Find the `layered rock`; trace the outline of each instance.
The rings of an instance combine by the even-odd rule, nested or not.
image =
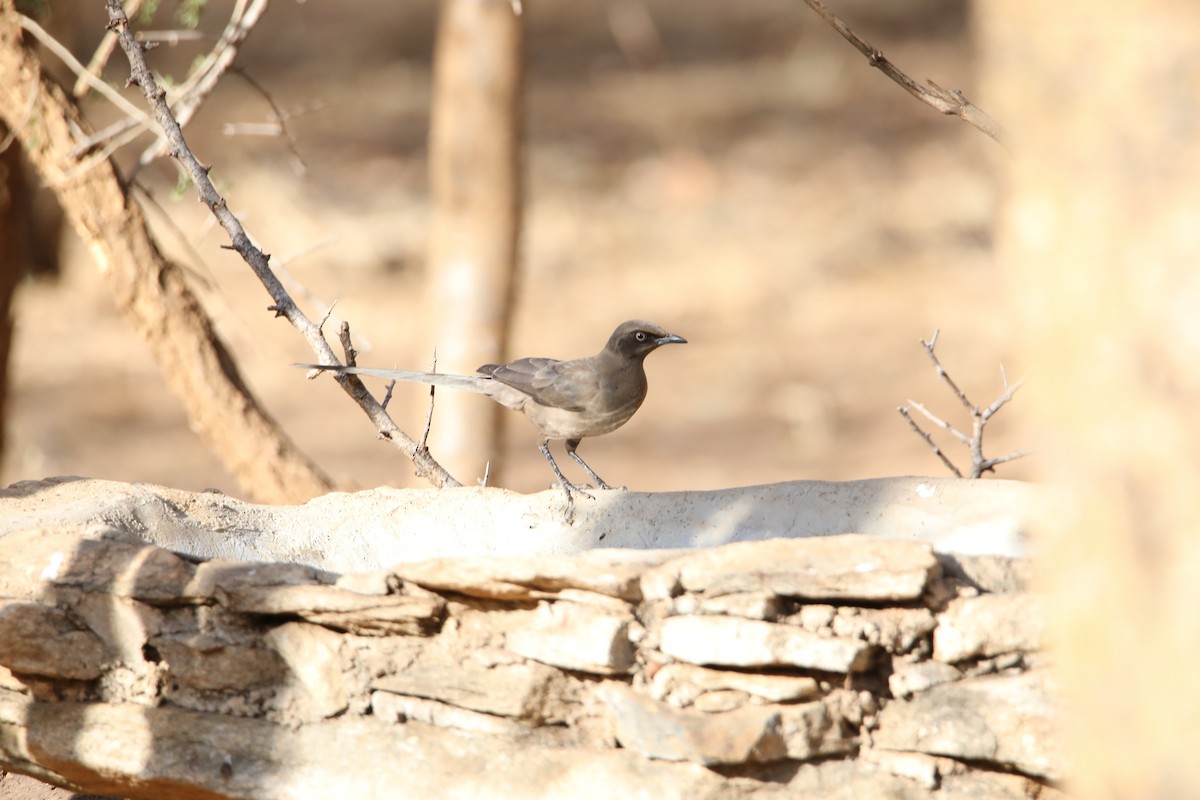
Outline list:
[[[20,530],[0,538],[0,767],[95,793],[141,798],[511,797],[515,798],[670,797],[1049,798],[1067,771],[1058,743],[1053,685],[1041,663],[1041,606],[1024,588],[1021,563],[993,556],[937,555],[928,543],[857,536],[742,542],[699,551],[595,551],[575,556],[451,559],[404,564],[378,572],[340,575],[310,566],[201,559],[167,551],[124,529],[72,526]]]

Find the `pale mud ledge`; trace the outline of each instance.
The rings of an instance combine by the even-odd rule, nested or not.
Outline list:
[[[568,509],[559,491],[523,496],[497,490],[382,490],[327,496],[296,507],[255,506],[216,494],[80,479],[27,482],[0,491],[0,767],[82,791],[133,798],[772,798],[1056,798],[1065,772],[1056,726],[1055,694],[1042,651],[1044,615],[1039,598],[1029,593],[1024,526],[1044,497],[1035,487],[1011,482],[901,478],[842,483],[809,482],[670,494],[606,493]]]

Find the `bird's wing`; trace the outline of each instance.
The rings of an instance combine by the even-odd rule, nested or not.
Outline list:
[[[537,404],[572,411],[584,410],[601,389],[593,370],[587,368],[584,360],[562,361],[546,358],[524,358],[495,368],[491,373],[492,378],[529,395]]]

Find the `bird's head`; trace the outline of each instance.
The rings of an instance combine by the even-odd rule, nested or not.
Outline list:
[[[680,336],[670,333],[657,324],[641,320],[633,320],[622,323],[613,333],[607,344],[606,349],[627,358],[640,359],[662,345],[674,343],[686,343],[687,340]]]

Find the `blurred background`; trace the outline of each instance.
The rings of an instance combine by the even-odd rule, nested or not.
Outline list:
[[[973,2],[950,0],[839,0],[834,11],[912,77],[962,91],[1020,139],[1013,158],[980,133],[919,104],[873,69],[799,0],[530,0],[524,4],[523,223],[508,356],[572,357],[596,352],[618,321],[648,317],[691,342],[650,356],[651,395],[629,425],[580,449],[608,480],[644,490],[701,489],[792,479],[843,479],[943,471],[894,410],[910,397],[959,422],[963,412],[932,371],[918,341],[940,328],[939,356],[974,402],[987,405],[1001,390],[999,364],[1031,383],[988,429],[987,451],[1034,450],[1001,474],[1053,481],[1065,501],[1033,526],[1076,771],[1075,797],[1152,798],[1200,797],[1195,749],[1179,727],[1199,715],[1200,497],[1200,269],[1200,57],[1200,5],[1191,0]],[[286,118],[290,140],[255,135],[275,112],[251,83],[231,75],[187,130],[195,151],[313,318],[332,303],[353,326],[361,364],[425,368],[448,341],[429,283],[437,226],[429,167],[432,66],[438,7],[430,0],[388,6],[276,0],[237,60]],[[190,427],[148,351],[120,319],[92,260],[68,236],[60,279],[26,279],[18,294],[4,481],[74,474],[244,494]],[[175,168],[164,160],[141,172],[162,246],[189,271],[252,388],[302,448],[346,486],[421,485],[405,458],[375,439],[373,428],[330,380],[308,382],[288,364],[313,357],[294,330],[267,312],[268,298],[189,191],[178,192]],[[501,484],[523,492],[547,487],[550,477],[526,422],[508,419]],[[102,3],[57,1],[51,28],[87,54],[105,27]],[[210,39],[153,50],[155,68],[180,76],[223,23],[233,0],[213,1],[200,22]],[[390,411],[415,436],[425,424],[426,389],[398,387]],[[128,74],[116,57],[106,78],[119,87]],[[91,100],[98,125],[113,113]],[[481,126],[474,142],[499,135]]]
[[[704,489],[795,479],[844,479],[947,472],[895,411],[911,397],[958,424],[969,425],[957,401],[938,382],[918,341],[940,328],[938,355],[973,401],[987,406],[1002,390],[1000,365],[1014,378],[1024,374],[991,245],[1005,151],[982,134],[915,101],[877,71],[803,4],[794,0],[535,0],[525,3],[524,216],[509,356],[577,357],[598,351],[617,322],[647,318],[690,340],[647,359],[651,390],[643,408],[622,430],[581,445],[580,452],[608,481],[640,490]],[[254,132],[274,119],[272,107],[249,82],[231,73],[185,131],[189,143],[305,311],[316,319],[336,299],[335,318],[350,321],[361,365],[427,369],[439,344],[426,291],[430,219],[428,144],[437,3],[346,4],[276,0],[242,49],[237,64],[283,111],[292,141]],[[145,347],[117,315],[93,261],[67,232],[60,278],[28,279],[18,291],[4,483],[65,473],[244,494],[189,426]],[[158,205],[148,212],[164,250],[186,267],[253,389],[299,445],[345,487],[425,486],[406,459],[376,438],[370,423],[331,380],[308,381],[290,364],[313,356],[294,329],[265,310],[270,300],[189,188],[178,193],[174,164],[162,159],[138,174]],[[985,110],[992,110],[978,88],[967,0],[844,0],[834,10],[909,75],[959,89]],[[503,486],[521,491],[542,490],[552,481],[532,428],[516,415],[506,415]],[[85,60],[105,29],[102,3],[55,0],[52,13]],[[1019,394],[987,430],[986,454],[1034,449]],[[389,409],[402,428],[419,437],[427,409],[428,389],[398,385]],[[154,49],[151,65],[180,75],[210,40]],[[226,22],[230,1],[210,0],[198,28],[215,36]],[[1032,459],[1000,467],[1000,477],[1027,478]],[[118,87],[129,73],[119,52],[106,77]],[[944,439],[949,455],[965,465],[963,448]],[[112,114],[92,98],[97,126]],[[481,475],[455,474],[468,485]]]

